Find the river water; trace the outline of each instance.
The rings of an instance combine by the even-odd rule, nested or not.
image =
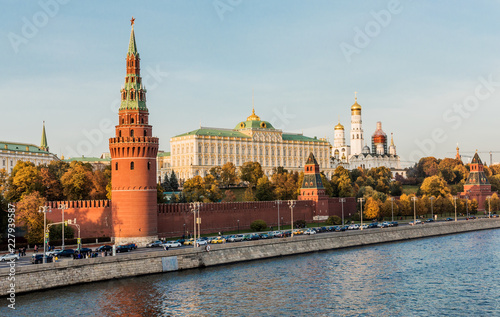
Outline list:
[[[315,253],[200,269],[75,286],[16,296],[16,311],[8,310],[6,298],[0,309],[0,316],[500,316],[500,230],[488,230],[454,235]]]

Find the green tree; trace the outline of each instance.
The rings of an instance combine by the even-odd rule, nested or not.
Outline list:
[[[173,191],[178,191],[179,187],[179,183],[176,175],[174,171],[172,169],[169,179],[170,183],[170,187],[172,190]]]
[[[267,229],[267,225],[265,221],[260,219],[258,220],[256,220],[251,223],[250,227],[252,231],[257,232],[263,231]]]
[[[337,216],[333,215],[335,216],[329,216],[327,220],[326,219],[326,224],[329,225],[340,225],[342,222],[341,218]]]
[[[160,183],[158,183],[157,186],[157,203],[165,203],[165,200],[163,194],[164,190]]]
[[[254,187],[257,185],[258,179],[262,177],[264,174],[261,165],[257,162],[245,162],[240,168],[239,174],[240,172],[240,174],[239,178],[243,181],[247,182],[252,186],[250,187]]]
[[[274,192],[274,187],[267,177],[267,176],[264,175],[258,180],[255,193],[255,198],[259,201],[270,201],[275,199]]]
[[[167,192],[171,192],[172,190],[172,189],[169,178],[167,173],[165,173],[164,178],[164,179],[161,185],[162,185],[163,189]]]

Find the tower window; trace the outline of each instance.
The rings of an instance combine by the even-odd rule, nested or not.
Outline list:
[[[121,129],[118,133],[119,137],[123,136],[121,134]]]
[[[132,116],[131,121],[132,125],[134,122],[134,118]]]
[[[141,123],[144,124],[144,118],[141,118]]]
[[[131,162],[130,165],[130,169],[133,170],[134,170],[134,162]]]
[[[122,117],[121,123],[124,124],[124,119]]]
[[[115,170],[118,170],[118,162],[116,162],[115,165]]]
[[[151,166],[151,162],[148,162],[148,170],[150,170]]]
[[[134,137],[134,130],[131,130],[130,132],[130,136],[133,137]]]
[[[144,130],[144,136],[147,136],[147,132],[148,131]]]

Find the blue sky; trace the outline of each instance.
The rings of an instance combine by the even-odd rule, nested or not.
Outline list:
[[[423,156],[450,157],[458,142],[462,152],[500,151],[495,141],[498,134],[497,119],[500,115],[500,38],[498,18],[500,2],[492,1],[278,1],[238,0],[140,2],[124,1],[119,2],[54,0],[26,1],[3,0],[2,5],[7,15],[0,20],[0,42],[3,59],[0,86],[3,120],[0,130],[1,140],[39,144],[44,119],[50,148],[55,154],[97,156],[108,150],[108,138],[114,135],[113,125],[117,123],[117,102],[125,74],[125,59],[130,32],[130,17],[135,16],[135,30],[143,77],[148,89],[148,106],[154,134],[160,138],[160,150],[169,151],[169,138],[202,126],[232,128],[251,113],[253,88],[256,114],[285,131],[333,139],[333,128],[339,119],[346,129],[350,128],[350,107],[354,101],[354,91],[358,91],[358,101],[363,108],[363,125],[366,143],[380,120],[386,133],[393,132],[397,150],[403,161],[414,161]],[[496,154],[493,161],[500,161],[500,154]],[[481,154],[484,160],[489,161],[488,154]]]

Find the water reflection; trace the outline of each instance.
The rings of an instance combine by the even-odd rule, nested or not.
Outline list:
[[[204,269],[134,278],[77,286],[18,296],[16,313],[21,315],[88,316],[293,316],[309,315],[328,316],[466,316],[500,315],[498,296],[500,292],[500,276],[497,272],[500,262],[500,230],[493,230],[395,243],[347,249],[258,261]],[[2,306],[0,316],[6,312]]]

